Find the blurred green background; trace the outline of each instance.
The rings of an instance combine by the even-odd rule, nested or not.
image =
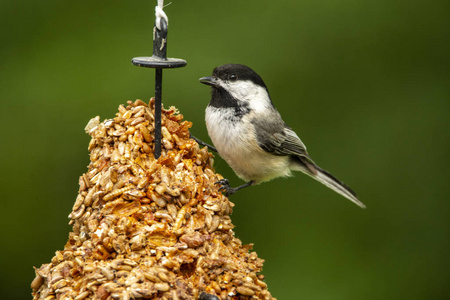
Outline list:
[[[203,113],[210,96],[209,88],[198,83],[198,78],[209,75],[215,66],[230,62],[248,64],[264,78],[275,104],[287,123],[297,131],[315,161],[351,186],[368,207],[365,211],[302,174],[288,179],[279,179],[244,190],[231,198],[236,204],[233,215],[236,234],[245,243],[255,243],[255,249],[266,261],[263,273],[273,295],[279,299],[448,299],[450,292],[450,207],[449,203],[450,103],[450,1],[347,0],[303,1],[226,1],[175,1],[165,9],[169,17],[169,56],[188,60],[188,67],[164,72],[163,102],[166,106],[175,105],[193,124],[192,133],[208,142]],[[155,1],[63,1],[59,0],[23,1],[1,0],[0,5],[0,123],[5,132],[1,146],[0,299],[29,299],[34,267],[49,262],[55,251],[63,248],[71,229],[67,219],[78,191],[78,178],[90,163],[87,148],[90,139],[83,129],[90,118],[100,114],[102,120],[113,117],[119,104],[139,98],[147,101],[153,94],[154,71],[131,65],[131,57],[151,55]],[[242,184],[222,159],[216,158],[216,169],[235,185]]]

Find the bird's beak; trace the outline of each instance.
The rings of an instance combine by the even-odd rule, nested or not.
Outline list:
[[[204,84],[212,86],[216,86],[217,84],[216,80],[212,77],[203,77],[199,79],[200,82]]]

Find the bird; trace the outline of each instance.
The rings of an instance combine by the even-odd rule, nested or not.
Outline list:
[[[202,83],[212,87],[211,99],[205,110],[205,118],[207,130],[214,147],[204,143],[221,156],[233,170],[239,178],[243,179],[246,183],[235,188],[231,187],[227,179],[222,179],[217,182],[228,196],[246,187],[258,184],[279,177],[291,176],[293,171],[300,171],[318,181],[362,208],[366,207],[348,186],[320,167],[313,161],[309,155],[306,147],[294,130],[285,123],[272,101],[267,87],[262,78],[250,67],[240,64],[226,64],[216,67],[213,71],[212,76],[203,77],[198,80]]]

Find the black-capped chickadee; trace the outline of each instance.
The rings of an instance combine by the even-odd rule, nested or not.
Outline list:
[[[358,200],[357,196],[349,187],[315,164],[308,154],[305,146],[295,132],[285,124],[272,102],[267,88],[263,80],[257,73],[247,66],[238,64],[227,64],[215,68],[211,77],[201,77],[199,82],[212,86],[212,96],[209,104],[206,109],[206,122],[208,133],[219,154],[231,167],[237,175],[248,183],[235,188],[230,187],[226,179],[219,182],[228,195],[233,193],[240,189],[282,176],[290,176],[292,170],[303,172],[350,200],[359,206],[365,208],[364,204]]]

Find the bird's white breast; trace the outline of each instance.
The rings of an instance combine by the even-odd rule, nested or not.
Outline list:
[[[261,149],[257,143],[254,125],[251,122],[249,114],[242,117],[236,117],[235,108],[219,108],[208,106],[206,110],[206,124],[209,136],[220,155],[230,166],[239,177],[247,181],[253,180],[257,183],[281,176],[290,176],[289,163],[289,158],[285,156],[275,156]]]

